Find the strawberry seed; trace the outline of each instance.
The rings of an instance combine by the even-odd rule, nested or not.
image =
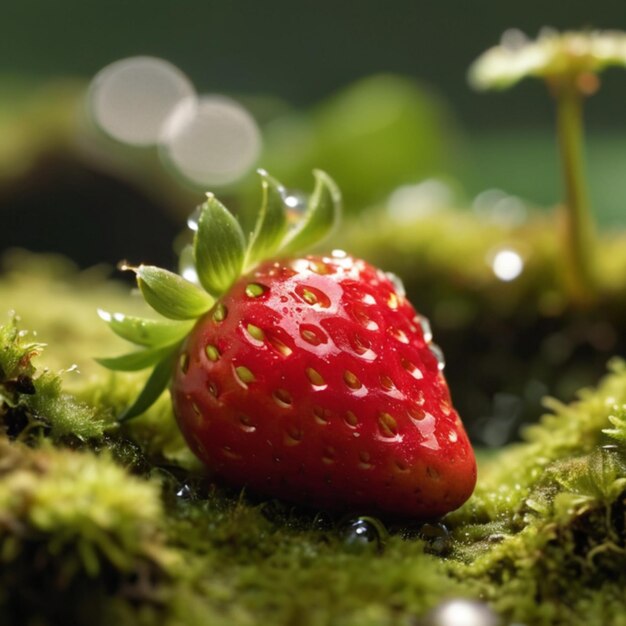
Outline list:
[[[312,385],[318,387],[322,387],[326,384],[324,379],[318,371],[311,367],[307,367],[305,371],[308,378]]]
[[[212,345],[213,344],[208,344],[205,349],[206,354],[207,356],[212,362],[216,362],[219,358],[220,357],[220,353],[216,346]]]

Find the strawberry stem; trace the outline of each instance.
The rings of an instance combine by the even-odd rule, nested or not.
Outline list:
[[[574,301],[583,305],[593,299],[595,292],[593,261],[595,242],[595,229],[590,210],[584,164],[583,114],[583,95],[576,85],[574,81],[566,80],[557,85],[553,85],[557,108],[556,116],[558,141],[565,192],[565,226],[564,230],[566,266],[568,286]]]

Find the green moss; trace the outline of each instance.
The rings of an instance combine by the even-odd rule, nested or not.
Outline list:
[[[0,621],[16,613],[24,624],[221,624],[383,625],[410,624],[447,597],[470,597],[488,601],[506,620],[532,624],[619,624],[623,617],[623,561],[626,550],[626,456],[622,447],[626,401],[626,365],[617,359],[598,388],[583,391],[574,403],[547,402],[549,413],[524,432],[524,442],[481,456],[477,491],[463,508],[443,519],[451,535],[426,530],[421,524],[389,522],[390,535],[381,551],[345,541],[345,521],[216,486],[191,457],[178,434],[166,395],[144,416],[120,429],[113,419],[141,386],[141,377],[114,376],[92,364],[82,373],[56,375],[37,366],[41,363],[71,364],[81,345],[97,355],[109,350],[110,335],[96,336],[92,313],[105,294],[116,293],[121,308],[128,309],[119,290],[93,280],[87,286],[80,275],[48,276],[34,300],[31,288],[38,281],[22,271],[19,283],[9,276],[0,282],[4,302],[20,303],[21,325],[9,320],[0,326],[0,423],[5,434],[0,441]],[[39,337],[53,337],[57,317],[37,315],[43,299],[65,316],[62,341],[53,341],[40,357]],[[20,331],[30,317],[38,323],[37,341]],[[14,386],[20,374],[32,382],[34,388]]]

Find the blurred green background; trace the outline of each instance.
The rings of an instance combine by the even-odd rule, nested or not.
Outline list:
[[[383,201],[395,185],[434,175],[452,181],[462,203],[469,205],[477,192],[498,187],[540,206],[554,206],[561,198],[559,173],[553,136],[553,109],[542,85],[529,81],[506,93],[472,93],[466,82],[467,67],[482,51],[496,43],[504,30],[515,26],[534,36],[544,24],[560,28],[625,28],[626,13],[623,0],[548,2],[535,0],[518,3],[487,1],[468,2],[364,1],[359,3],[317,2],[174,1],[164,0],[94,3],[75,0],[27,1],[4,3],[0,28],[0,123],[4,107],[14,111],[4,127],[13,127],[24,106],[15,95],[23,87],[64,77],[77,78],[83,86],[104,66],[121,58],[143,54],[166,58],[188,74],[200,92],[231,93],[250,108],[264,128],[267,149],[260,164],[283,176],[292,186],[305,186],[310,166],[321,165],[335,174],[346,191],[349,209]],[[587,106],[589,171],[594,210],[604,228],[626,223],[626,73],[614,69],[603,75],[603,89]],[[32,191],[42,182],[40,175],[21,182],[20,193],[3,194],[10,207],[37,204],[53,187],[48,174],[40,195]],[[367,154],[371,139],[364,130],[387,106],[400,110],[400,121],[389,133],[378,136],[376,152]],[[30,126],[60,104],[45,91],[34,97],[29,93]],[[416,83],[395,83],[389,91],[383,83],[353,83],[375,74],[401,75]],[[127,157],[128,170],[144,167],[145,151]],[[5,161],[0,160],[0,177],[15,159],[10,151]],[[0,133],[0,157],[8,139]],[[163,226],[163,243],[169,235],[169,223]],[[301,139],[315,136],[314,148]],[[363,125],[355,131],[351,137],[350,124]],[[125,168],[118,163],[114,178]],[[0,249],[12,243],[3,239]],[[42,229],[42,239],[51,231]],[[162,193],[177,195],[168,188]]]

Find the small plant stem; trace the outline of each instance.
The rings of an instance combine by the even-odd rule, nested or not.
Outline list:
[[[565,190],[566,209],[565,216],[565,239],[568,280],[572,296],[578,304],[587,303],[594,298],[595,286],[593,267],[594,246],[595,240],[594,225],[591,217],[585,175],[583,137],[583,95],[571,84],[565,84],[556,90],[558,139]]]

